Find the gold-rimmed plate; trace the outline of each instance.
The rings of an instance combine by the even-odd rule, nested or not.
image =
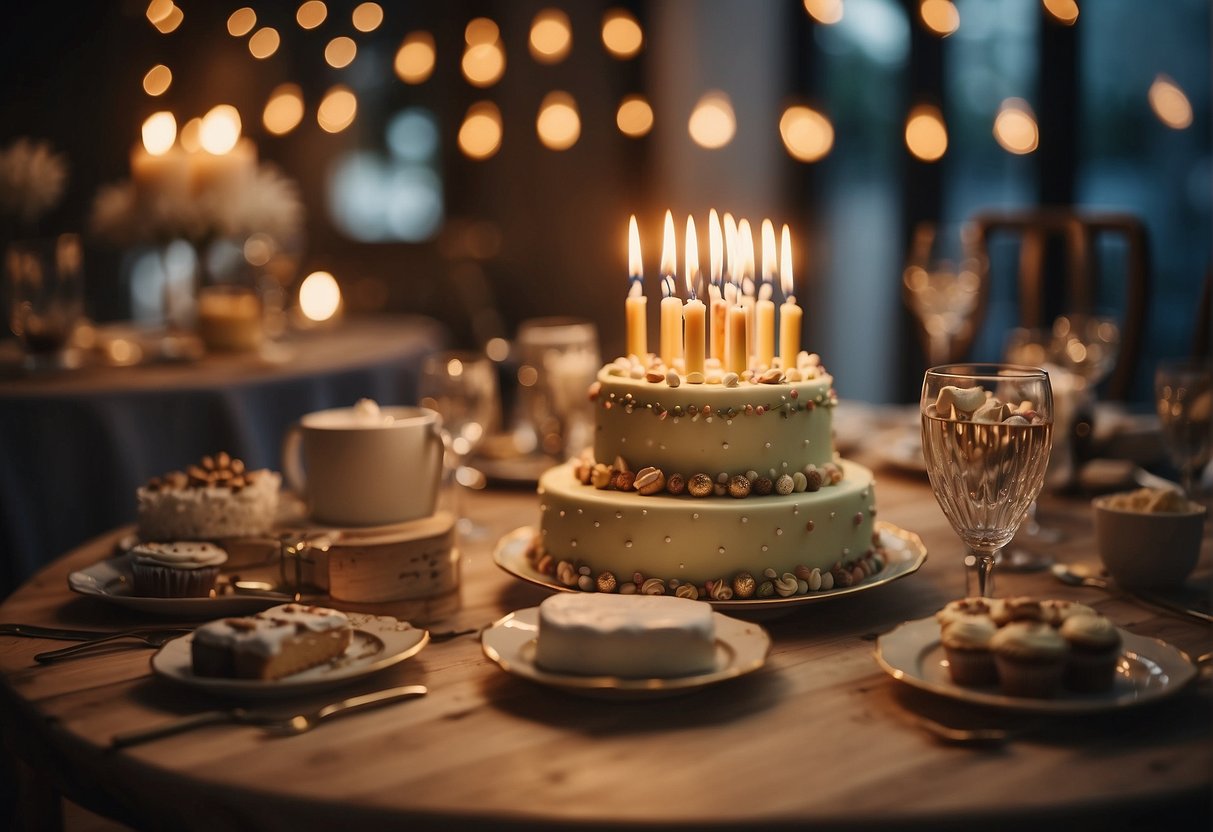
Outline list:
[[[1063,690],[1053,699],[1007,696],[996,687],[963,687],[952,682],[940,640],[939,624],[933,616],[903,623],[877,640],[875,654],[876,662],[894,678],[907,684],[936,694],[971,703],[1022,712],[1068,714],[1113,710],[1144,703],[1175,693],[1194,678],[1197,669],[1185,654],[1169,643],[1120,630],[1122,648],[1112,689],[1103,692],[1083,693]]]
[[[539,607],[532,607],[511,613],[493,624],[482,636],[482,648],[486,656],[507,672],[524,679],[577,694],[599,698],[634,699],[680,695],[755,671],[764,664],[771,645],[770,637],[760,625],[713,613],[716,630],[716,666],[709,672],[687,676],[660,678],[626,678],[611,676],[587,676],[549,671],[535,664],[534,656],[538,633]]]
[[[200,676],[193,673],[191,654],[192,633],[169,642],[151,657],[151,668],[156,675],[174,682],[224,697],[253,699],[276,698],[306,695],[348,683],[392,666],[419,653],[430,642],[429,632],[389,616],[377,616],[359,613],[346,613],[354,627],[353,638],[345,653],[326,663],[280,679],[267,681]]]
[[[877,521],[874,528],[880,534],[880,544],[887,556],[884,569],[853,586],[787,597],[758,598],[715,601],[705,598],[717,612],[767,615],[776,615],[788,612],[797,607],[864,592],[916,573],[926,561],[927,551],[919,535],[884,521]],[[511,532],[501,538],[494,552],[494,561],[503,570],[518,578],[549,589],[560,591],[577,591],[536,570],[527,557],[527,552],[534,535],[533,527],[522,527]]]

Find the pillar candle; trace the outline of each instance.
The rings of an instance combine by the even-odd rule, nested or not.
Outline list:
[[[685,326],[685,358],[687,374],[696,373],[703,374],[705,362],[705,324],[706,308],[703,302],[697,299],[692,299],[685,304],[683,311]]]
[[[627,351],[629,356],[634,356],[643,363],[647,356],[646,319],[647,298],[643,294],[629,295],[626,301],[627,342]]]
[[[710,312],[711,318],[710,351],[711,356],[724,364],[726,356],[725,346],[726,340],[726,330],[727,304],[720,295],[720,291],[715,285],[709,288],[710,296]]]
[[[772,367],[775,353],[775,305],[770,299],[760,298],[755,302],[755,362],[760,367]]]
[[[728,313],[728,353],[726,367],[728,371],[740,374],[747,369],[747,348],[748,340],[746,311],[741,305],[729,306]]]
[[[663,298],[660,305],[660,358],[667,368],[673,368],[675,360],[682,357],[683,324],[682,303],[679,298],[671,295]]]
[[[780,353],[782,365],[785,369],[795,367],[800,347],[800,333],[802,317],[802,312],[794,298],[790,298],[780,306]]]
[[[755,338],[756,334],[755,319],[755,299],[752,294],[745,294],[740,299],[740,303],[746,322],[746,334],[745,347],[747,368],[756,355],[756,349]]]

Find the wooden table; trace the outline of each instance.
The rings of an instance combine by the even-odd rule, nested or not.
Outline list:
[[[963,591],[959,546],[924,482],[887,473],[877,480],[880,517],[920,533],[932,554],[922,572],[870,593],[802,608],[767,625],[775,641],[767,666],[747,677],[675,699],[613,703],[576,697],[511,678],[486,659],[473,635],[431,645],[417,657],[348,690],[356,692],[409,682],[429,685],[429,697],[343,719],[302,736],[270,740],[256,728],[219,726],[114,753],[105,749],[111,735],[211,707],[211,700],[151,678],[147,650],[137,649],[40,667],[31,658],[51,642],[0,636],[0,717],[8,743],[61,792],[87,807],[143,828],[201,829],[408,828],[595,828],[609,826],[705,828],[998,828],[1209,828],[1213,765],[1209,689],[1194,685],[1157,704],[1109,714],[1048,719],[1018,717],[955,703],[910,689],[882,673],[873,660],[873,640],[902,621],[926,616]],[[105,555],[112,535],[74,551],[37,575],[0,607],[0,620],[52,625],[112,627],[133,621],[128,615],[67,592],[64,575]],[[998,593],[1068,598],[1090,603],[1129,631],[1166,639],[1194,656],[1213,647],[1210,629],[1092,589],[1070,589],[1039,573],[1000,576]],[[434,629],[480,627],[509,611],[538,604],[546,593],[503,574],[491,562],[492,540],[466,544],[461,611]],[[523,491],[478,493],[468,508],[497,535],[538,517],[536,498]],[[1068,541],[1053,550],[1057,558],[1095,563],[1087,504],[1045,500],[1041,516],[1064,528]],[[1026,731],[1004,746],[983,748],[944,746],[915,724],[920,714],[956,725],[1010,725]]]

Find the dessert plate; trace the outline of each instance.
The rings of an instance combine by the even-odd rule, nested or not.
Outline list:
[[[208,619],[253,613],[278,604],[298,599],[284,593],[235,591],[230,594],[218,594],[212,597],[172,598],[138,596],[133,593],[131,567],[132,555],[124,554],[97,563],[68,575],[68,587],[74,592],[140,612],[187,619]]]
[[[881,544],[888,556],[885,568],[860,583],[847,587],[788,597],[737,599],[726,601],[714,601],[704,597],[716,611],[731,613],[737,612],[775,614],[789,611],[795,607],[863,592],[907,576],[921,568],[927,557],[927,551],[919,535],[901,529],[885,521],[877,521],[874,528],[881,535]],[[527,550],[534,534],[533,527],[522,527],[506,535],[499,541],[494,553],[494,561],[503,570],[519,578],[546,588],[562,591],[577,591],[558,582],[554,577],[538,572],[527,558]]]
[[[1054,698],[1047,699],[1010,696],[1001,693],[997,687],[963,687],[951,681],[939,635],[939,625],[933,616],[903,623],[877,640],[875,657],[879,665],[896,679],[915,687],[958,700],[1010,710],[1037,713],[1072,714],[1112,710],[1148,702],[1178,691],[1196,675],[1196,668],[1183,652],[1166,642],[1137,635],[1121,629],[1122,650],[1113,687],[1106,692],[1084,693],[1063,690]]]
[[[519,677],[577,694],[599,698],[635,699],[679,695],[754,671],[764,664],[771,645],[770,637],[760,625],[715,613],[716,637],[716,668],[705,673],[671,678],[626,678],[610,676],[587,676],[549,671],[537,666],[534,660],[539,614],[538,606],[512,612],[494,624],[482,634],[482,648],[486,656],[506,671]]]
[[[268,681],[196,676],[192,670],[191,651],[192,633],[173,640],[156,652],[151,659],[152,670],[163,678],[211,693],[229,697],[254,698],[271,698],[306,695],[353,681],[398,663],[419,653],[430,640],[429,632],[388,616],[347,613],[355,628],[350,646],[343,655],[327,663],[281,679]]]
[[[920,425],[915,424],[890,429],[879,434],[872,438],[866,447],[882,465],[895,468],[905,472],[924,474],[928,471],[923,453]]]

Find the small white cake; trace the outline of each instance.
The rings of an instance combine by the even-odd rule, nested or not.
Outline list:
[[[547,670],[583,675],[601,675],[631,678],[658,678],[684,676],[712,671],[715,667],[715,627],[712,608],[707,603],[674,596],[625,596],[609,594],[561,593],[545,599],[539,607],[539,630],[536,649],[536,664]]]

